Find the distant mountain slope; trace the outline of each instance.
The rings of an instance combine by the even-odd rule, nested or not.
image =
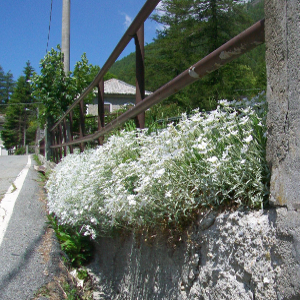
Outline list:
[[[116,61],[110,70],[111,73],[117,76],[117,78],[130,84],[134,85],[135,83],[135,53],[132,53],[120,60]]]

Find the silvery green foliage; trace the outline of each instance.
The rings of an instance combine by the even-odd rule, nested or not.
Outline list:
[[[223,100],[217,109],[208,113],[195,112],[191,117],[184,115],[178,125],[169,125],[166,129],[150,134],[145,130],[138,132],[122,132],[117,136],[112,136],[104,146],[78,154],[69,155],[58,164],[47,183],[49,211],[56,214],[61,223],[82,226],[82,231],[88,235],[107,234],[114,228],[124,227],[129,229],[138,226],[148,226],[155,225],[163,221],[176,224],[182,222],[191,216],[197,208],[236,204],[253,208],[261,206],[268,193],[269,172],[265,158],[266,129],[265,124],[266,106],[265,99],[258,97],[250,101],[229,103]]]

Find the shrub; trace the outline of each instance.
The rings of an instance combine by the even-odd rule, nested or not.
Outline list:
[[[21,147],[17,149],[14,154],[17,155],[24,155],[26,152],[26,148],[25,147]]]
[[[48,217],[48,222],[55,232],[58,240],[61,246],[61,248],[67,255],[70,260],[71,265],[75,267],[79,267],[85,263],[89,262],[92,256],[93,247],[91,242],[89,238],[80,233],[76,228],[65,225],[64,226],[59,224],[54,216],[51,213]]]
[[[208,113],[195,112],[189,119],[185,115],[177,125],[169,125],[166,129],[148,134],[148,130],[127,132],[123,131],[117,136],[112,136],[104,146],[80,154],[70,155],[63,159],[51,175],[47,184],[49,209],[56,214],[62,224],[81,226],[83,232],[87,235],[110,234],[112,230],[120,228],[132,229],[138,226],[154,226],[158,224],[180,225],[188,220],[199,208],[216,207],[227,205],[244,206],[252,208],[260,208],[267,199],[269,191],[269,172],[265,157],[266,133],[265,125],[266,105],[265,100],[258,97],[250,101],[228,103],[222,100],[217,109]]]

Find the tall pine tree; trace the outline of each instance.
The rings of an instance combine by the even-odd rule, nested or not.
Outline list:
[[[36,115],[35,106],[33,105],[32,90],[30,82],[33,74],[33,69],[28,61],[24,70],[24,75],[19,77],[16,84],[15,88],[8,102],[8,105],[6,111],[6,116],[4,126],[4,128],[1,133],[1,137],[4,143],[5,148],[8,149],[15,147],[17,149],[24,145],[34,141],[35,139],[36,119]]]
[[[0,113],[5,113],[5,107],[13,91],[14,86],[14,82],[12,73],[9,71],[6,75],[2,67],[0,65]]]

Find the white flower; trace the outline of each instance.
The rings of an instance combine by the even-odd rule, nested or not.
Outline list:
[[[165,169],[163,168],[158,170],[153,174],[154,179],[155,178],[158,178],[162,176],[165,172]]]
[[[129,200],[129,205],[131,206],[135,206],[136,205],[136,201],[134,200]]]
[[[226,159],[228,156],[228,149],[226,149],[222,154],[222,160],[226,160]]]
[[[127,198],[128,202],[130,206],[135,206],[136,205],[136,201],[135,199],[134,201],[135,197],[134,195],[128,195]]]
[[[206,150],[207,146],[207,143],[203,142],[200,144],[195,145],[195,147],[196,147],[200,150]]]
[[[236,135],[234,136],[238,135],[239,131],[238,133],[238,130],[234,130],[236,131],[233,131],[229,134],[234,135]]]
[[[171,191],[169,191],[165,193],[165,197],[168,198],[170,198],[172,195]]]
[[[246,116],[242,118],[240,122],[241,125],[245,125],[249,120],[249,118],[250,117]]]
[[[248,146],[247,145],[243,145],[242,149],[241,150],[242,155],[243,154],[247,152],[248,150]]]
[[[228,101],[224,99],[222,100],[217,101],[220,103],[218,104],[225,105],[229,105]]]
[[[218,158],[215,156],[208,158],[207,161],[214,163],[218,161]]]
[[[253,139],[252,135],[250,135],[245,139],[244,140],[248,145]]]

